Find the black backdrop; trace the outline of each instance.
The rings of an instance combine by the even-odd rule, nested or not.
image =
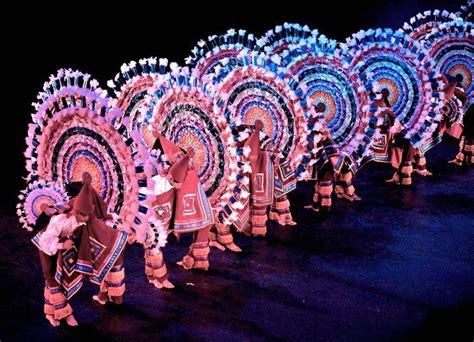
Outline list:
[[[212,34],[224,34],[228,28],[245,29],[259,36],[276,25],[285,22],[297,22],[319,31],[331,38],[342,40],[358,30],[379,27],[399,28],[418,12],[436,8],[456,11],[464,1],[458,0],[441,0],[357,1],[346,5],[342,0],[304,2],[300,1],[288,1],[288,6],[283,6],[274,1],[267,4],[238,1],[212,4],[202,1],[191,6],[183,2],[151,7],[137,2],[122,3],[118,1],[106,10],[98,8],[99,2],[79,2],[57,5],[42,3],[34,5],[21,2],[9,4],[15,6],[2,12],[10,20],[2,22],[3,59],[2,74],[2,135],[2,186],[0,192],[0,213],[13,213],[18,192],[25,184],[21,177],[25,174],[23,152],[26,146],[24,140],[32,109],[31,104],[49,75],[62,67],[70,67],[92,74],[104,88],[107,80],[112,78],[119,70],[122,63],[149,56],[164,57],[182,64],[198,40]]]

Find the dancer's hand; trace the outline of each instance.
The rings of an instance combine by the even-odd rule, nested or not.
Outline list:
[[[72,248],[74,244],[73,244],[72,240],[66,240],[63,244],[63,248],[64,250],[68,250]]]

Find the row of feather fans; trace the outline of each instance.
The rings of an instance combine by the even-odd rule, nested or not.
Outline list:
[[[349,158],[354,173],[369,160],[386,161],[387,157],[375,146],[382,143],[377,129],[381,121],[380,109],[372,104],[378,92],[386,91],[393,110],[413,145],[424,150],[433,146],[433,133],[441,118],[439,108],[449,102],[450,106],[449,121],[462,122],[463,108],[458,98],[448,99],[443,92],[449,81],[456,81],[467,95],[468,103],[472,103],[472,76],[474,51],[471,2],[457,13],[435,10],[418,14],[399,30],[385,29],[371,29],[355,33],[343,43],[333,40],[306,26],[286,23],[271,30],[259,38],[243,30],[230,30],[225,34],[200,41],[182,66],[162,58],[145,58],[123,64],[119,73],[107,83],[113,97],[88,74],[68,69],[61,69],[47,81],[37,98],[28,131],[26,152],[27,188],[20,193],[17,211],[24,228],[31,230],[43,203],[52,204],[67,201],[65,185],[80,179],[81,172],[88,171],[93,176],[95,188],[109,204],[109,210],[122,218],[121,225],[137,230],[146,226],[150,213],[147,192],[148,179],[167,163],[153,148],[153,130],[157,130],[184,149],[192,148],[195,152],[193,161],[215,212],[229,225],[236,220],[235,211],[249,195],[241,186],[248,183],[248,152],[238,146],[247,136],[236,128],[242,125],[251,125],[258,117],[264,124],[264,133],[270,138],[268,149],[279,152],[289,160],[299,179],[304,179],[314,161],[315,151],[309,148],[308,141],[319,139],[319,130],[326,125],[343,153]]]

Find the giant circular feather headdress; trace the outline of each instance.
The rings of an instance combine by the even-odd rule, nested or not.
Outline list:
[[[421,144],[425,137],[429,136],[435,129],[440,119],[439,108],[444,97],[442,89],[443,83],[435,62],[424,48],[417,42],[401,31],[394,31],[390,29],[371,29],[366,31],[360,31],[347,39],[347,44],[343,45],[344,52],[342,58],[343,62],[354,72],[358,74],[367,93],[380,92],[386,95],[391,107],[397,118],[406,130],[405,136],[417,147]]]
[[[118,130],[113,125],[114,120],[121,115],[120,110],[112,106],[112,101],[98,85],[97,81],[90,79],[90,75],[68,69],[60,69],[56,75],[52,75],[38,96],[39,102],[34,104],[35,112],[32,116],[33,122],[29,125],[27,141],[26,162],[29,180],[37,179],[57,182],[62,186],[69,182],[80,181],[83,173],[87,170],[93,177],[93,186],[109,205],[109,209],[124,218],[125,225],[133,228],[138,208],[138,188],[134,164],[129,146],[132,142],[122,125]]]

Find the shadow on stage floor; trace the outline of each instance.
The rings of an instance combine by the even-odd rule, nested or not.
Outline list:
[[[144,340],[148,338],[207,340],[267,340],[271,339],[298,340],[342,340],[419,339],[437,337],[444,333],[473,340],[474,332],[465,319],[474,317],[474,171],[461,170],[445,163],[456,153],[456,145],[445,143],[427,155],[429,166],[435,175],[427,179],[415,176],[412,189],[386,185],[383,180],[391,176],[390,166],[372,163],[361,170],[355,182],[361,202],[350,203],[335,199],[333,211],[328,215],[314,214],[301,208],[312,199],[311,184],[300,184],[296,192],[291,194],[294,215],[299,225],[292,228],[270,224],[267,238],[252,239],[236,234],[237,243],[245,250],[240,255],[213,250],[211,254],[211,268],[209,272],[185,272],[174,265],[187,251],[190,238],[170,241],[164,252],[175,290],[157,290],[145,281],[142,249],[134,244],[126,252],[126,270],[127,292],[122,307],[100,306],[90,299],[97,289],[88,283],[71,301],[80,325],[76,328],[51,328],[42,315],[42,275],[35,247],[29,242],[29,235],[18,227],[15,217],[3,217],[0,221],[1,282],[0,287],[2,324],[0,330],[0,341],[16,340],[85,339]]]

